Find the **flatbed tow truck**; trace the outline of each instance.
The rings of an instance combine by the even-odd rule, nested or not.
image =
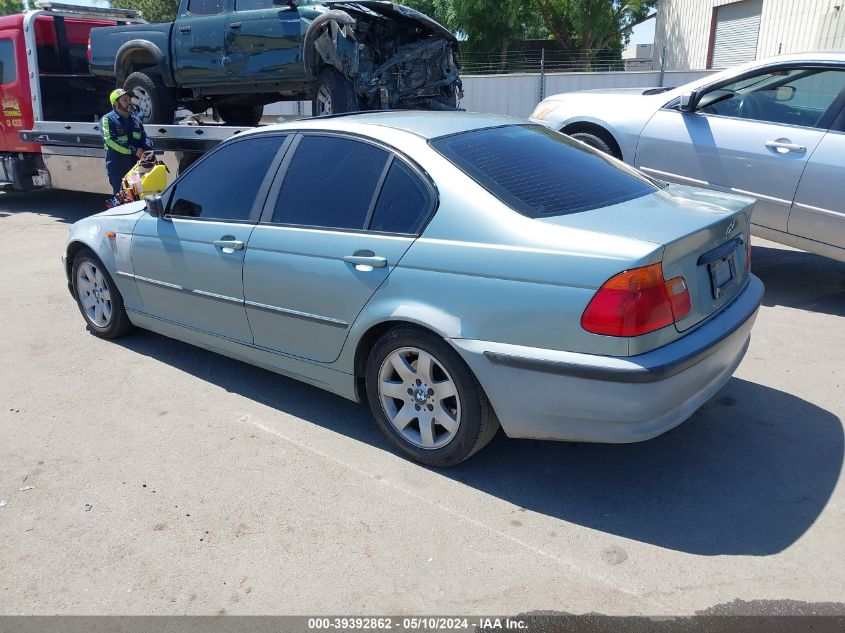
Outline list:
[[[95,27],[142,22],[137,11],[79,6],[52,2],[36,2],[34,10],[0,18],[0,177],[0,188],[14,192],[48,188],[112,194],[105,172],[103,143],[99,120],[110,108],[107,95],[116,86],[89,73],[88,66],[89,31]],[[250,128],[207,124],[194,125],[147,125],[145,130],[173,175],[177,174],[179,167],[228,138]]]

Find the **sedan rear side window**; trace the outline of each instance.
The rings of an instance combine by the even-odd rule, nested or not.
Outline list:
[[[430,142],[434,148],[503,202],[523,215],[534,218],[566,215],[617,204],[654,193],[658,188],[633,170],[613,164],[610,159],[559,133],[540,126],[521,126],[515,125],[473,131],[435,139]]]
[[[430,207],[430,198],[426,187],[412,170],[400,160],[394,160],[381,191],[368,228],[373,231],[409,234],[416,234],[420,229]]]
[[[315,227],[361,230],[365,228],[366,219],[389,154],[385,151],[369,144],[346,138],[315,136],[304,136],[299,144],[285,175],[272,217],[272,222]]]
[[[176,183],[174,192],[171,198],[170,214],[174,216],[233,221],[248,221],[259,189],[272,162],[284,141],[284,136],[262,136],[237,141],[209,154]]]

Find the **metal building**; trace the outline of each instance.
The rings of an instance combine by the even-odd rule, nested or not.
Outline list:
[[[820,49],[845,49],[845,0],[659,0],[656,20],[654,49],[656,61],[665,55],[665,69],[670,70],[724,68],[755,59],[781,54]]]

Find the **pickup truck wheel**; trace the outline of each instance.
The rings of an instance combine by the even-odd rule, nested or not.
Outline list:
[[[172,124],[174,120],[175,108],[175,100],[172,91],[164,85],[160,77],[155,74],[147,74],[143,72],[133,72],[126,79],[124,83],[124,90],[133,94],[138,106],[138,113],[143,123],[162,124]]]
[[[235,126],[257,126],[263,115],[263,106],[218,106],[218,112],[223,121],[228,125]]]
[[[358,111],[360,106],[351,82],[341,75],[335,68],[325,67],[319,74],[314,90],[314,96],[312,100],[312,116],[328,115]]]

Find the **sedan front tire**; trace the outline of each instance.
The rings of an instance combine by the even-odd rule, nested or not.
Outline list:
[[[83,248],[74,257],[72,269],[72,279],[74,295],[80,310],[91,332],[98,337],[108,339],[115,338],[129,331],[133,328],[124,308],[122,297],[110,275],[91,249]]]

